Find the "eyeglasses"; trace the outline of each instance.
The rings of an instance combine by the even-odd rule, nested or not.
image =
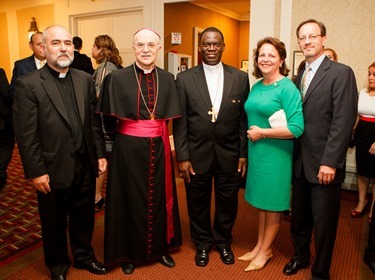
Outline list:
[[[309,35],[307,36],[303,36],[298,38],[298,42],[305,43],[307,39],[311,41],[315,41],[319,36],[322,37],[322,35]]]

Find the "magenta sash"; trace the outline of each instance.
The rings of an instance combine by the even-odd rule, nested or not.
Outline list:
[[[127,135],[138,137],[148,137],[152,138],[161,136],[164,144],[165,170],[165,185],[166,199],[167,221],[167,244],[169,244],[171,239],[174,237],[173,214],[173,190],[172,179],[171,151],[168,132],[167,122],[164,120],[120,120],[118,127],[118,132]]]

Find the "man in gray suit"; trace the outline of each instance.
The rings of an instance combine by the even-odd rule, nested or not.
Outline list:
[[[26,178],[30,178],[37,192],[39,211],[42,228],[42,235],[45,263],[51,273],[51,279],[65,279],[70,263],[68,248],[67,230],[69,216],[69,240],[76,268],[85,269],[94,274],[103,274],[107,272],[106,268],[96,260],[91,243],[94,226],[94,217],[95,177],[100,173],[105,172],[107,165],[103,134],[99,115],[94,113],[96,102],[95,88],[91,76],[83,71],[68,68],[72,61],[74,49],[70,33],[64,28],[60,26],[51,26],[43,32],[43,44],[47,57],[47,65],[41,69],[25,75],[17,79],[15,86],[15,96],[13,108],[13,118],[15,133],[25,173]]]
[[[316,252],[316,257],[311,270],[313,279],[330,279],[329,273],[335,241],[340,208],[340,189],[345,177],[346,154],[357,114],[357,106],[358,94],[355,77],[351,68],[345,65],[331,61],[324,55],[324,46],[326,42],[326,29],[324,24],[313,19],[309,19],[299,24],[296,32],[299,45],[306,59],[305,69],[297,76],[295,83],[302,93],[305,128],[303,135],[296,140],[294,154],[291,231],[295,251],[293,259],[284,267],[283,274],[290,275],[297,273],[299,269],[308,267],[310,259],[310,245],[313,229]]]
[[[237,215],[238,199],[238,193],[241,179],[245,174],[247,163],[247,140],[246,136],[247,122],[244,105],[249,93],[249,81],[247,73],[234,68],[221,62],[222,54],[225,48],[224,37],[221,31],[214,27],[209,27],[202,31],[199,48],[204,63],[177,75],[177,87],[181,108],[183,113],[181,118],[176,118],[173,123],[173,131],[179,172],[185,181],[191,236],[196,247],[195,262],[197,266],[206,266],[209,260],[209,252],[214,245],[219,252],[222,262],[228,264],[234,264],[234,256],[231,249],[232,237],[232,229]],[[213,178],[215,191],[215,213],[214,222],[212,227],[210,214]]]

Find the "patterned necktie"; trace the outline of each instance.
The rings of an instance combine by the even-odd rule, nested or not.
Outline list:
[[[45,64],[45,61],[39,61],[39,68],[37,69],[41,69]]]
[[[305,71],[303,77],[302,76],[301,87],[300,86],[301,90],[302,99],[304,98],[307,90],[308,84],[308,79],[309,73],[311,69],[310,65]]]

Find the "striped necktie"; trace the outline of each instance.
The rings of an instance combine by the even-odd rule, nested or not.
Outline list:
[[[308,79],[309,73],[311,69],[310,65],[305,71],[303,76],[302,78],[301,85],[300,90],[301,88],[301,93],[302,99],[304,98],[308,87]]]

